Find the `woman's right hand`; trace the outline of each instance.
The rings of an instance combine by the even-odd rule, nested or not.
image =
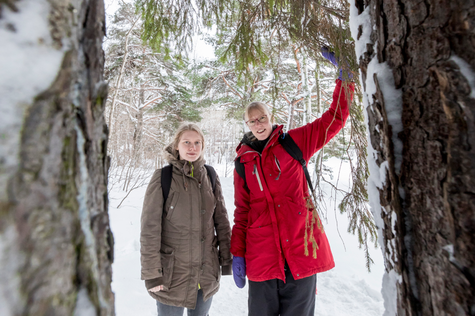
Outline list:
[[[160,291],[163,290],[163,285],[159,285],[157,286],[152,288],[147,291],[153,292],[155,293]]]

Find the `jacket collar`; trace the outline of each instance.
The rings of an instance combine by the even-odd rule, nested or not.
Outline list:
[[[191,163],[185,160],[179,159],[179,153],[176,149],[172,148],[171,144],[164,149],[164,157],[169,163],[177,168],[185,175],[191,175],[191,170],[193,165],[193,170],[194,178],[200,179],[201,173],[201,168],[204,166],[205,162],[202,155],[195,161]]]
[[[257,154],[259,153],[248,144],[253,141],[251,140],[256,138],[252,136],[252,132],[248,132],[246,133],[245,133],[243,138],[240,143],[236,149],[237,156],[236,159],[249,152],[250,152]],[[274,127],[273,131],[270,136],[269,140],[264,149],[263,152],[268,148],[278,141],[278,137],[283,133],[283,125],[274,125]]]

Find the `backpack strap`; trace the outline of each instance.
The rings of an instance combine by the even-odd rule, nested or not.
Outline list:
[[[313,185],[307,168],[307,164],[299,147],[288,133],[284,133],[277,139],[287,153],[301,164],[304,171],[307,182],[311,191],[314,192]],[[235,161],[235,167],[236,171],[241,178],[246,182],[245,171],[244,164],[239,161],[241,160],[237,159]]]
[[[168,197],[171,185],[172,177],[172,170],[173,166],[172,165],[168,165],[162,168],[161,178],[161,182],[163,197],[164,198],[163,207],[164,207]]]
[[[204,165],[207,171],[208,176],[210,179],[212,185],[213,193],[215,193],[215,191],[217,175],[215,170],[212,166],[208,165],[204,164],[206,165]]]
[[[172,171],[173,167],[172,165],[168,165],[162,168],[161,181],[162,190],[164,201],[164,207],[166,202],[169,195],[171,185],[172,177]],[[208,176],[210,179],[212,185],[213,193],[215,192],[216,183],[217,175],[215,169],[211,166],[204,164],[206,165],[204,165],[207,171]]]
[[[283,133],[281,137],[279,137],[279,142],[291,157],[300,162],[304,171],[306,179],[310,189],[311,189],[311,192],[315,192],[314,191],[311,179],[307,168],[307,164],[303,156],[302,152],[298,146],[288,133]]]
[[[245,169],[244,164],[240,162],[240,158],[237,158],[235,161],[235,169],[238,174],[244,181],[246,183]]]

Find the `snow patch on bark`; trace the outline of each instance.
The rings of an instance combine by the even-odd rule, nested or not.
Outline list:
[[[392,142],[394,147],[395,167],[396,174],[399,174],[402,161],[402,153],[403,145],[397,134],[403,130],[402,119],[401,121],[402,113],[402,91],[395,88],[394,78],[392,72],[387,63],[379,63],[376,56],[375,56],[368,65],[367,72],[366,89],[365,93],[368,97],[376,94],[376,85],[373,79],[375,73],[376,74],[380,89],[383,95],[385,108],[389,125],[392,127]]]
[[[351,34],[355,42],[355,50],[358,61],[366,51],[366,44],[372,44],[370,37],[372,30],[370,14],[370,8],[368,7],[358,16],[358,11],[354,0],[350,4],[350,28]],[[358,39],[358,30],[361,25],[362,29],[362,33]],[[360,82],[362,82],[361,77],[360,78]]]
[[[460,69],[461,72],[467,80],[470,86],[471,90],[471,92],[470,97],[475,99],[475,74],[471,68],[471,66],[461,58],[455,55],[452,55],[450,59],[456,63]]]
[[[399,173],[402,160],[402,143],[397,134],[403,130],[401,117],[402,115],[402,91],[395,88],[394,78],[392,72],[387,63],[379,63],[375,56],[368,65],[366,79],[364,82],[360,72],[360,82],[365,85],[366,102],[364,99],[364,104],[367,108],[369,103],[368,97],[376,93],[376,85],[373,78],[376,73],[380,88],[383,94],[386,112],[389,123],[392,127],[392,138],[395,154],[395,168],[397,173]],[[370,37],[372,31],[371,20],[368,6],[359,16],[354,1],[351,2],[350,9],[350,28],[352,36],[355,40],[355,48],[357,59],[360,60],[366,51],[367,44],[373,44]],[[358,31],[360,24],[362,28],[362,32],[358,39]],[[374,50],[377,51],[377,43],[374,43]]]
[[[96,280],[96,282],[100,282],[100,277],[98,260],[96,252],[96,244],[94,234],[91,227],[91,217],[89,205],[89,197],[88,192],[90,180],[86,160],[86,155],[84,147],[86,140],[76,121],[75,128],[77,136],[77,147],[79,158],[79,164],[80,184],[78,191],[77,199],[79,206],[78,212],[82,231],[85,237],[86,247],[91,265],[89,266],[92,276],[91,280]],[[101,307],[108,309],[108,304],[104,299],[103,291],[101,285],[97,283],[98,292],[98,296]],[[90,315],[88,314],[77,314],[80,315]]]
[[[17,170],[19,163],[19,155],[21,135],[25,114],[37,95],[44,91],[51,85],[60,69],[64,52],[55,48],[50,32],[49,17],[51,8],[47,0],[23,0],[15,3],[19,12],[14,12],[4,5],[0,22],[0,152],[0,202],[8,202],[8,197],[7,193],[9,180]],[[25,304],[21,293],[18,269],[25,259],[21,252],[15,244],[18,238],[15,226],[8,226],[0,235],[0,298],[0,315],[20,315]]]
[[[0,200],[7,200],[6,186],[7,180],[17,171],[21,132],[25,113],[37,95],[46,90],[53,82],[60,69],[64,52],[55,48],[50,32],[49,22],[50,6],[46,0],[23,0],[15,3],[19,12],[13,12],[4,5],[0,25],[0,114],[0,165]]]
[[[383,95],[385,110],[387,115],[388,123],[392,128],[392,140],[394,148],[395,164],[395,171],[399,174],[402,161],[402,143],[397,134],[403,129],[401,117],[402,113],[402,92],[395,88],[394,78],[391,70],[386,63],[379,63],[376,54],[369,63],[367,69],[366,78],[364,82],[360,70],[360,81],[364,87],[363,97],[365,124],[369,127],[368,111],[372,111],[372,105],[373,97],[377,91],[376,84],[373,78],[376,76],[380,89]],[[388,166],[387,160],[378,167],[377,158],[377,152],[372,146],[369,132],[368,134],[368,166],[370,174],[368,181],[368,190],[370,206],[378,229],[379,242],[386,261],[394,266],[392,258],[396,256],[391,252],[396,249],[395,238],[389,241],[390,245],[387,250],[385,243],[382,229],[385,225],[381,215],[385,210],[381,206],[379,189],[383,188],[386,182]],[[376,52],[378,43],[373,43],[370,37],[373,30],[371,24],[370,7],[366,7],[360,15],[354,1],[350,2],[350,29],[355,42],[355,50],[358,61],[362,59],[368,44],[373,45]],[[387,264],[383,282],[382,294],[384,299],[385,316],[397,315],[397,284],[401,282],[402,278],[394,269],[389,269]],[[390,215],[392,233],[396,236],[395,228],[397,216],[393,211]]]
[[[449,261],[453,262],[455,258],[454,255],[454,248],[453,244],[449,244],[445,246],[442,249],[446,251],[449,255]]]
[[[96,315],[97,313],[95,307],[92,303],[85,288],[81,288],[77,296],[76,306],[74,312],[74,316],[83,316]]]
[[[390,316],[397,315],[397,287],[402,281],[401,275],[397,274],[395,270],[391,270],[383,275],[383,281],[384,287],[382,293],[384,301],[385,312],[384,312],[383,316]]]
[[[0,266],[2,267],[0,271],[0,315],[7,316],[19,315],[21,312],[21,308],[24,304],[20,292],[20,278],[17,271],[18,267],[22,265],[24,259],[19,249],[16,248],[14,243],[18,238],[15,226],[8,226],[2,234],[0,234]]]

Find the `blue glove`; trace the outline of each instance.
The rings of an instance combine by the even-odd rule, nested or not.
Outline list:
[[[232,264],[233,276],[235,283],[238,288],[242,288],[245,286],[246,282],[246,268],[245,259],[242,257],[240,257],[235,256],[234,255]]]
[[[321,52],[323,56],[323,57],[330,61],[330,62],[338,68],[338,62],[336,58],[335,57],[334,52],[330,52],[328,47],[322,45]]]
[[[337,58],[335,57],[334,52],[330,52],[328,47],[324,46],[321,48],[321,52],[323,56],[323,57],[330,61],[330,62],[338,68],[339,68],[339,75],[338,79],[342,80],[343,82],[342,70],[339,66]],[[350,72],[348,72],[348,78],[351,79],[352,77],[352,73]]]

